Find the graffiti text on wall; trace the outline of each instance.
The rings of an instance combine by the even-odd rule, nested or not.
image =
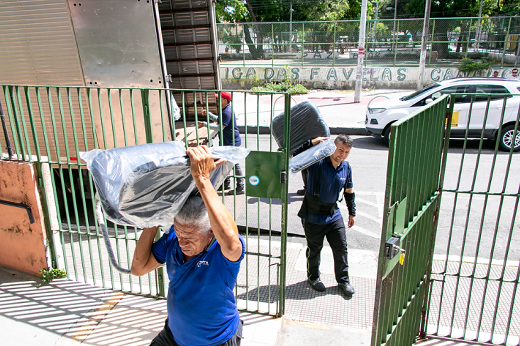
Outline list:
[[[355,68],[318,68],[320,67],[306,68],[291,67],[285,68],[244,68],[240,67],[232,68],[226,67],[224,70],[224,79],[233,79],[238,80],[259,78],[267,81],[286,80],[323,80],[335,82],[336,81],[352,81],[356,79]],[[409,71],[413,69],[403,67],[395,68],[381,67],[383,68],[363,68],[363,80],[368,81],[386,81],[390,82],[395,81],[416,81],[417,76]],[[427,74],[432,81],[438,81],[450,79],[457,77],[464,77],[464,74],[456,68],[434,68],[428,70]]]

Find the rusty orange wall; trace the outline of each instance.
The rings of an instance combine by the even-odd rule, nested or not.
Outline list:
[[[0,264],[9,267],[32,274],[39,275],[39,270],[47,267],[47,263],[45,247],[45,229],[41,209],[41,204],[37,186],[37,181],[35,169],[31,163],[23,163],[4,161],[0,161],[0,199],[18,203],[23,203],[31,207],[35,222],[31,225],[25,209],[8,206],[0,204]]]

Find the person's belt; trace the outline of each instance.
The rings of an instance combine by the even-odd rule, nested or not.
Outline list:
[[[337,202],[332,204],[321,202],[317,196],[313,196],[306,192],[303,200],[302,205],[298,214],[299,217],[305,219],[308,213],[319,215],[328,215],[332,216],[338,208]]]

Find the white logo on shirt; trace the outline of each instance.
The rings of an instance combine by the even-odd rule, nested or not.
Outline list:
[[[199,267],[199,268],[204,265],[205,266],[209,266],[209,265],[208,261],[202,260],[197,263],[197,267]]]

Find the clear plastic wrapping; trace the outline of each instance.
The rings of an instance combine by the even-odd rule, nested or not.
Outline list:
[[[322,159],[333,154],[336,149],[333,139],[328,139],[302,152],[289,160],[289,168],[290,172],[295,173],[300,171],[308,167]]]
[[[305,101],[293,106],[290,110],[291,117],[290,134],[290,153],[293,153],[295,149],[306,141],[318,137],[330,137],[330,131],[328,126],[323,119],[320,112],[315,104],[310,101]],[[272,129],[275,140],[279,147],[284,147],[284,130],[285,116],[283,112],[274,118],[272,122]]]
[[[104,150],[95,149],[88,152],[81,152],[80,156],[87,164],[87,168],[91,172],[101,203],[105,217],[112,222],[122,225],[142,227],[165,226],[170,226],[176,213],[180,210],[186,200],[192,193],[196,193],[196,186],[191,176],[189,162],[183,142],[166,142],[140,145]],[[227,146],[210,148],[215,159],[224,158],[226,162],[211,172],[211,180],[215,189],[219,188],[235,164],[239,162],[248,155],[249,150],[239,147],[232,147]]]

